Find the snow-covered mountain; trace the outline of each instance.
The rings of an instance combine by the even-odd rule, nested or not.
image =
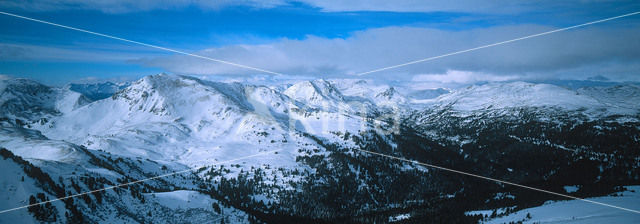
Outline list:
[[[634,99],[640,99],[637,95],[640,89],[636,86],[630,85],[625,86],[603,87],[589,87],[573,90],[548,84],[535,84],[523,82],[511,82],[507,83],[495,83],[476,86],[472,86],[437,97],[429,102],[440,108],[449,108],[456,111],[466,112],[488,110],[496,110],[512,108],[526,107],[553,108],[562,110],[577,111],[583,111],[588,114],[602,116],[616,114],[635,115],[640,113],[640,104],[634,103]]]
[[[369,101],[379,109],[389,107],[389,108],[406,106],[408,101],[407,97],[398,92],[393,86],[385,85],[378,85],[370,83],[370,81],[364,80],[345,79],[341,80],[331,80],[331,83],[338,88],[340,92],[356,101]]]
[[[625,85],[619,85],[607,87],[586,87],[578,89],[577,91],[579,94],[586,95],[595,99],[603,105],[613,108],[628,109],[632,111],[639,108],[640,96],[640,86],[631,84]]]
[[[388,222],[390,217],[400,216],[417,220],[430,220],[418,214],[439,214],[465,195],[498,191],[509,191],[524,204],[536,202],[524,193],[446,177],[414,164],[404,164],[360,153],[355,149],[365,149],[460,168],[467,168],[483,175],[501,175],[523,181],[555,180],[574,171],[573,164],[581,164],[584,155],[544,149],[579,149],[591,156],[587,167],[600,167],[599,174],[606,172],[627,184],[637,172],[617,173],[620,166],[638,167],[629,162],[638,152],[627,151],[639,142],[638,124],[640,89],[636,86],[591,87],[574,90],[547,84],[533,84],[521,82],[495,83],[455,90],[432,99],[417,99],[402,94],[393,86],[372,84],[364,80],[314,80],[291,83],[284,88],[246,83],[227,83],[206,81],[191,77],[160,74],[145,77],[128,85],[102,84],[53,88],[25,79],[4,80],[0,85],[0,148],[5,148],[0,165],[7,170],[0,183],[11,190],[0,195],[6,199],[0,209],[6,209],[178,171],[189,171],[110,190],[21,210],[6,216],[0,215],[0,221],[46,221],[63,222],[73,220],[90,222],[173,222],[187,216],[188,222],[223,220],[227,222],[246,222],[253,220],[268,222]],[[457,208],[441,220],[478,220],[464,215],[466,211],[483,209],[485,199],[497,204],[507,203],[496,199],[476,198],[475,208]],[[516,161],[523,156],[545,159],[552,158],[555,168]],[[602,155],[615,155],[626,152],[626,159],[602,159]],[[599,181],[581,180],[580,185],[591,186]],[[83,94],[94,94],[90,99]]]
[[[68,112],[87,104],[91,101],[79,93],[63,89],[58,89],[46,86],[31,80],[25,79],[11,79],[9,80],[0,80],[0,113],[3,117],[12,118],[16,118],[28,120],[36,120],[45,119],[51,116],[58,115]]]
[[[315,80],[311,81],[305,81],[294,84],[285,90],[284,94],[288,96],[292,99],[303,103],[309,106],[317,108],[327,108],[336,109],[339,107],[338,103],[344,102],[344,97],[341,92],[336,89],[332,84],[324,80]]]
[[[103,83],[76,83],[68,84],[65,88],[75,92],[81,93],[82,94],[93,101],[102,99],[110,97],[115,93],[125,88],[131,84],[127,82],[121,83],[105,82]]]

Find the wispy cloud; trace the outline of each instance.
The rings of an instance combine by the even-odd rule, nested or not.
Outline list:
[[[0,80],[7,80],[12,78],[12,76],[4,74],[0,74]]]
[[[146,51],[137,51],[133,49],[115,45],[102,45],[96,44],[88,46],[79,45],[69,46],[51,46],[53,45],[44,46],[29,44],[10,44],[0,43],[0,59],[7,61],[20,61],[24,60],[37,61],[58,61],[75,62],[79,61],[86,62],[123,62],[153,55],[157,56],[163,54],[153,54]]]
[[[48,11],[71,10],[96,10],[108,13],[123,13],[140,11],[161,10],[169,10],[180,9],[188,7],[198,7],[207,10],[214,10],[230,6],[248,6],[258,8],[271,8],[276,6],[285,4],[287,2],[280,0],[243,0],[239,1],[225,0],[217,0],[213,1],[203,0],[139,0],[135,1],[121,0],[98,0],[94,1],[76,0],[52,0],[48,1],[26,0],[8,0],[0,2],[0,7],[5,8],[14,8],[31,11]]]
[[[515,12],[519,12],[536,8],[540,2],[506,0],[488,1],[467,0],[455,1],[448,1],[444,0],[438,1],[404,0],[393,1],[379,0],[354,0],[350,1],[328,0],[302,0],[308,4],[322,9],[325,11],[386,11],[409,12],[431,12],[435,11],[458,12],[489,12],[494,13]],[[546,1],[547,3],[556,2],[563,2],[561,1]]]
[[[335,12],[356,11],[383,11],[406,12],[464,12],[493,14],[498,13],[519,13],[531,11],[547,11],[554,8],[567,7],[574,8],[594,4],[602,6],[625,4],[632,6],[638,6],[638,2],[626,0],[609,0],[605,1],[589,0],[574,1],[566,0],[545,0],[537,1],[515,0],[497,0],[489,1],[467,0],[454,1],[444,0],[434,0],[426,2],[422,0],[398,0],[394,1],[382,0],[352,0],[348,1],[338,0],[242,0],[238,1],[228,0],[139,0],[135,1],[121,0],[99,0],[95,1],[75,0],[53,0],[47,1],[25,0],[6,0],[0,2],[0,8],[17,8],[32,11],[83,10],[97,10],[108,13],[123,13],[141,11],[182,9],[188,7],[195,7],[205,10],[218,10],[226,7],[237,6],[242,6],[261,9],[282,6],[291,6],[297,4],[303,4],[325,11]]]

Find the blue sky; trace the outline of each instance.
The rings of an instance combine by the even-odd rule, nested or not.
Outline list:
[[[632,1],[581,2],[547,1],[537,4],[516,1],[502,2],[462,1],[459,5],[437,0],[427,4],[417,1],[398,1],[393,4],[371,1],[353,1],[349,4],[336,1],[247,1],[215,3],[202,1],[140,2],[113,1],[90,3],[74,0],[44,1],[9,1],[0,3],[0,11],[8,12],[170,48],[178,49],[301,77],[351,77],[350,74],[485,44],[640,10],[639,4]],[[490,81],[561,78],[583,80],[597,75],[620,81],[637,81],[639,43],[638,26],[640,19],[631,17],[583,29],[475,53],[373,75],[367,78],[386,80],[423,81],[435,77],[438,83]],[[96,80],[126,80],[161,72],[180,74],[241,76],[264,75],[240,69],[100,37],[7,16],[0,14],[0,75],[31,78],[53,85]],[[559,46],[566,49],[555,53]]]

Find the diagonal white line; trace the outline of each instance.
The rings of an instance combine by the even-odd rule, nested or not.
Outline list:
[[[572,26],[553,30],[541,33],[526,36],[509,40],[486,45],[464,50],[457,51],[437,56],[426,58],[408,62],[401,64],[385,67],[373,70],[366,72],[355,74],[356,76],[360,76],[368,74],[387,70],[410,65],[424,62],[446,57],[464,53],[478,50],[491,47],[505,44],[518,41],[541,36],[582,27],[595,24],[626,17],[638,14],[640,14],[640,11],[630,13],[626,14],[594,21]]]
[[[52,202],[58,201],[75,197],[108,190],[121,187],[139,183],[147,181],[152,180],[183,173],[194,171],[204,167],[221,164],[232,162],[245,159],[264,155],[275,152],[281,151],[284,149],[278,149],[276,150],[268,151],[255,154],[234,159],[228,160],[206,165],[184,170],[152,177],[138,180],[126,183],[124,183],[104,188],[85,192],[80,193],[51,200],[37,203],[23,206],[4,210],[0,211],[0,214],[21,209],[27,208]]]
[[[545,190],[515,183],[496,179],[479,175],[466,172],[443,167],[407,159],[384,154],[360,149],[356,149],[359,151],[370,154],[384,157],[402,161],[416,164],[428,167],[447,171],[460,174],[483,179],[500,183],[514,186],[541,192],[572,199],[584,201],[590,203],[599,205],[618,209],[635,213],[640,214],[640,211],[617,206],[595,201],[576,197],[568,195]]]
[[[204,56],[195,54],[173,49],[150,44],[140,42],[119,37],[87,30],[69,26],[46,21],[28,17],[14,14],[6,12],[0,11],[0,13],[5,15],[23,19],[41,23],[55,26],[68,29],[91,34],[108,38],[122,41],[144,46],[158,49],[171,52],[185,55],[203,59],[216,62],[234,66],[266,73],[277,75],[284,75],[284,74],[267,70],[245,65],[240,64],[223,60]]]

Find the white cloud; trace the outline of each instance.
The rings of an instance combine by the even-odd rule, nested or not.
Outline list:
[[[450,88],[456,88],[463,86],[484,82],[496,82],[516,80],[523,78],[515,75],[496,75],[479,72],[468,71],[448,70],[444,73],[434,74],[424,74],[414,75],[408,83],[407,87],[412,90],[421,90],[439,88],[443,87]]]
[[[426,74],[416,75],[412,77],[412,82],[428,82],[451,83],[459,83],[463,84],[468,83],[472,83],[484,81],[494,82],[501,81],[506,81],[516,79],[519,77],[517,76],[505,76],[493,75],[482,73],[467,71],[448,70],[446,73],[440,74]]]
[[[0,81],[3,80],[7,80],[13,78],[9,75],[3,74],[0,74]]]
[[[546,31],[557,28],[534,25],[518,25],[459,31],[450,31],[422,28],[400,27],[390,27],[357,32],[345,39],[338,38],[332,39],[311,36],[303,40],[280,39],[270,44],[254,45],[235,45],[203,50],[196,53],[208,56],[292,75],[330,76],[340,76],[354,74],[418,59],[425,58]],[[629,66],[634,68],[640,65],[640,30],[637,24],[611,23],[607,25],[563,32],[471,52],[373,74],[367,77],[410,80],[415,74],[448,74],[445,76],[430,76],[443,82],[453,77],[466,80],[471,76],[461,73],[450,74],[446,71],[468,71],[477,74],[489,74],[498,78],[518,76],[532,79],[556,77],[584,78],[596,75],[629,77]],[[171,72],[191,74],[252,74],[256,72],[186,56],[170,56],[172,57],[148,58],[135,61],[145,65],[165,68]]]

